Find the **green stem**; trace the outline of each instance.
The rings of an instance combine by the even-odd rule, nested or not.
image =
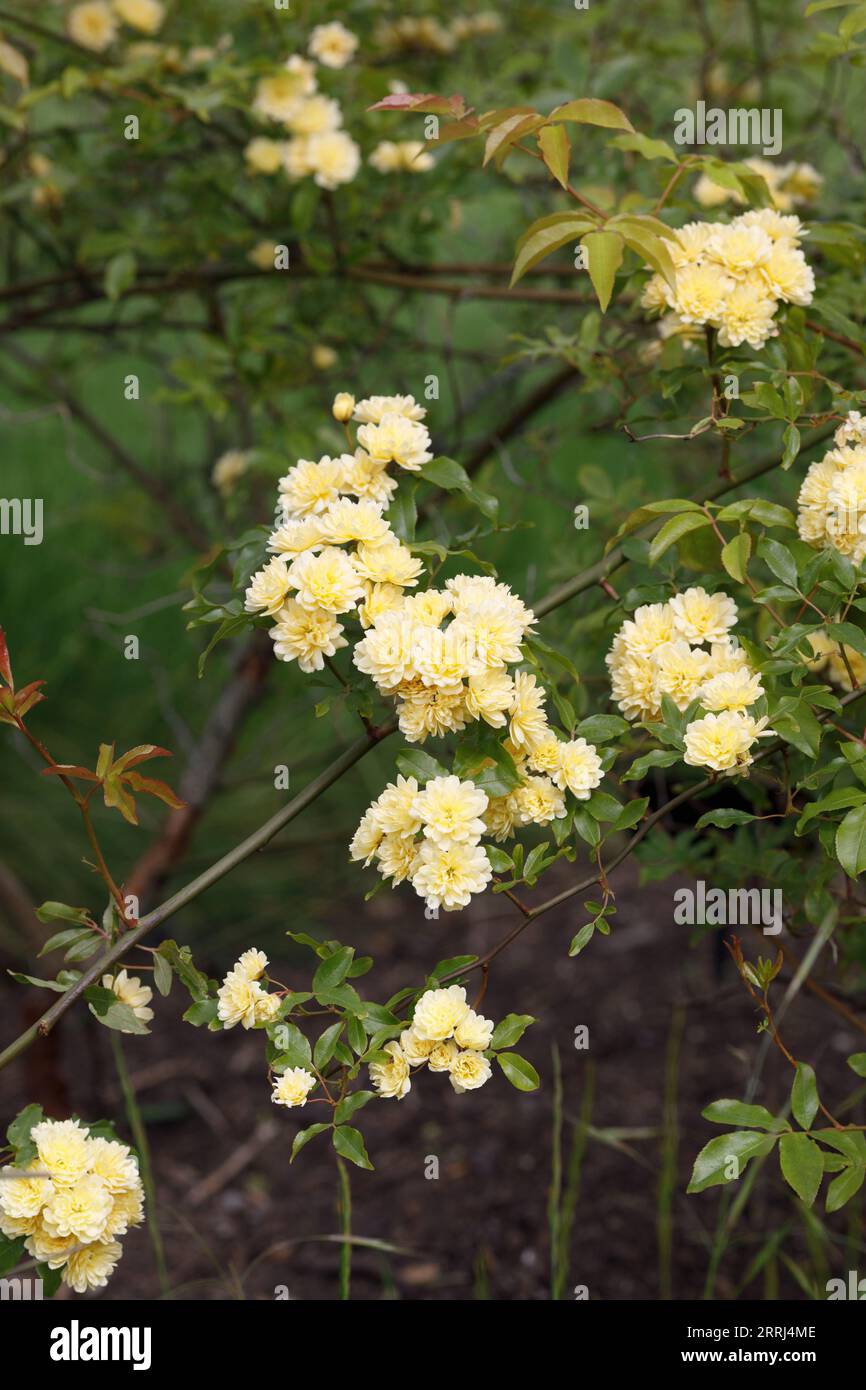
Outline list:
[[[127,1116],[139,1158],[139,1166],[147,1204],[147,1223],[161,1290],[164,1297],[170,1298],[172,1294],[157,1211],[156,1194],[149,1146],[146,1129],[126,1062],[121,1038],[116,1032],[112,1032],[110,1038],[115,1065],[125,1104]]]
[[[350,1297],[351,1267],[352,1249],[351,1243],[352,1229],[352,1214],[350,1181],[347,1165],[338,1155],[336,1159],[338,1176],[338,1212],[340,1220],[340,1229],[344,1239],[341,1244],[339,1267],[339,1296],[341,1301],[348,1301]]]

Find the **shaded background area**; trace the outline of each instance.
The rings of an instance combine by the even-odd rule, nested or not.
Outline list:
[[[760,1049],[753,1006],[711,932],[690,944],[689,929],[673,923],[673,883],[640,888],[631,869],[620,874],[617,922],[609,939],[596,938],[577,961],[565,956],[576,914],[561,909],[542,919],[493,965],[483,1008],[496,1019],[518,1004],[539,1019],[520,1044],[543,1078],[539,1092],[520,1096],[497,1071],[483,1091],[456,1096],[444,1076],[420,1072],[404,1102],[372,1103],[364,1112],[365,1137],[376,1172],[351,1171],[354,1234],[384,1245],[353,1250],[353,1298],[545,1300],[551,1296],[551,1201],[565,1233],[567,1264],[560,1264],[559,1296],[612,1300],[675,1298],[793,1298],[825,1297],[825,1282],[863,1264],[862,1214],[857,1202],[832,1217],[810,1212],[780,1183],[775,1156],[767,1160],[741,1213],[729,1224],[732,1193],[684,1194],[695,1153],[719,1130],[700,1119],[700,1108],[722,1095],[744,1095]],[[261,1034],[191,1032],[179,1017],[189,1000],[175,987],[168,1000],[158,999],[152,1038],[123,1040],[150,1137],[170,1279],[177,1298],[274,1298],[280,1285],[298,1300],[336,1298],[338,1246],[318,1238],[337,1235],[336,1171],[319,1137],[289,1166],[294,1130],[315,1120],[314,1107],[290,1113],[269,1105]],[[514,920],[501,899],[487,898],[455,926],[424,922],[421,905],[397,894],[378,897],[360,912],[350,893],[329,902],[322,926],[351,938],[381,962],[368,978],[370,992],[384,998],[438,953],[485,950]],[[110,1113],[129,1137],[107,1037],[79,1012],[0,1080],[3,1114],[40,1094],[88,1118]],[[819,1065],[823,1085],[847,1095],[851,1080],[844,1061],[861,1036],[804,993],[797,998],[783,1032],[796,1054]],[[145,1300],[161,1296],[148,1235],[143,1228],[124,1237],[124,1255],[104,1297]],[[785,1103],[791,1079],[786,1062],[771,1048],[755,1098],[773,1110]],[[554,1188],[555,1048],[561,1059],[562,1191]],[[307,958],[273,945],[273,973],[290,985],[303,979]],[[226,958],[200,947],[200,965],[220,973]],[[7,1022],[20,1006],[4,986],[0,1006]],[[575,1049],[576,1028],[588,1029],[588,1049]],[[427,1178],[431,1157],[438,1161],[438,1179]]]

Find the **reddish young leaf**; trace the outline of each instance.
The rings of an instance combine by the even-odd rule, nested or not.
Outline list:
[[[130,772],[122,780],[134,790],[155,796],[174,809],[181,809],[187,804],[179,799],[170,787],[163,781],[146,777],[134,772]]]
[[[52,775],[66,776],[68,778],[86,780],[99,783],[100,779],[95,773],[83,766],[68,764],[56,764],[56,765],[43,769],[41,775],[47,776]]]
[[[124,787],[120,779],[110,775],[104,782],[103,787],[104,802],[107,807],[118,809],[129,824],[138,825],[137,811],[134,799]]]
[[[0,627],[0,674],[10,689],[14,689],[14,686],[12,674],[7,642],[4,630]]]
[[[112,773],[120,773],[142,762],[155,757],[169,757],[173,756],[169,750],[153,745],[139,745],[122,754],[112,765]]]
[[[459,119],[467,112],[463,97],[458,94],[446,97],[435,94],[399,93],[389,96],[369,107],[368,111],[384,110],[417,111],[450,116]]]

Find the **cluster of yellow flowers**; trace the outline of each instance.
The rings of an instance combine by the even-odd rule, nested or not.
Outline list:
[[[780,165],[759,157],[750,157],[743,162],[754,172],[762,176],[767,184],[774,208],[780,212],[790,212],[796,207],[815,199],[823,186],[823,177],[811,164],[790,162]],[[744,196],[733,189],[723,187],[702,173],[693,190],[696,201],[703,207],[714,207],[731,200],[741,204],[745,201]]]
[[[416,140],[408,140],[397,142],[386,140],[380,142],[369,156],[369,164],[382,174],[401,173],[421,173],[430,171],[435,165],[433,157],[425,148],[425,142]]]
[[[72,40],[91,51],[104,52],[118,37],[118,21],[141,33],[152,35],[158,32],[165,18],[165,6],[158,0],[86,0],[72,7],[67,16],[67,33]]]
[[[359,423],[356,449],[336,457],[324,456],[317,461],[300,459],[279,482],[279,522],[267,544],[274,557],[253,576],[245,597],[246,611],[274,617],[277,625],[271,630],[276,657],[286,661],[296,660],[305,672],[321,670],[326,658],[347,645],[338,616],[356,611],[363,626],[370,627],[378,616],[402,603],[403,588],[416,586],[424,564],[397,538],[383,514],[398,484],[388,471],[390,464],[414,473],[432,458],[428,429],[421,423],[426,412],[411,396],[373,397],[358,403],[345,392],[336,397],[332,413],[346,426],[350,418]]]
[[[456,1093],[479,1089],[491,1076],[491,1064],[486,1055],[495,1027],[494,1023],[474,1012],[467,1003],[463,986],[453,986],[425,991],[416,1004],[410,1026],[401,1033],[398,1041],[388,1042],[382,1050],[388,1054],[389,1061],[371,1063],[369,1070],[371,1082],[382,1098],[403,1099],[411,1089],[411,1069],[426,1065],[431,1072],[446,1072]]]
[[[717,329],[721,345],[736,347],[745,342],[757,350],[779,331],[774,319],[780,303],[810,304],[815,286],[813,273],[798,243],[806,233],[796,215],[784,215],[773,209],[751,210],[727,223],[692,222],[676,230],[666,244],[676,269],[674,288],[660,275],[653,275],[644,287],[642,303],[645,308],[662,313],[669,310],[674,317],[664,320],[664,333],[683,328],[688,331],[707,326]]]
[[[579,800],[587,800],[604,775],[596,749],[582,738],[562,742],[550,728],[538,725],[538,735],[532,746],[518,747],[511,738],[503,744],[512,753],[522,783],[506,796],[490,797],[471,780],[462,780],[454,774],[432,777],[421,790],[415,777],[398,776],[366,810],[350,844],[350,858],[368,865],[374,861],[380,874],[395,886],[407,879],[431,911],[460,909],[468,905],[473,894],[482,893],[493,875],[481,838],[485,833],[500,842],[513,836],[516,827],[548,824],[566,814],[566,788]],[[518,673],[514,682],[532,682],[532,701],[522,706],[530,715],[530,725],[540,709],[534,698],[540,694],[533,677]]]
[[[731,774],[743,771],[752,761],[751,752],[757,739],[773,732],[766,728],[766,717],[756,718],[747,711],[765,694],[758,675],[751,670],[746,656],[729,634],[738,617],[735,602],[724,593],[709,594],[700,586],[674,595],[669,601],[641,606],[616,634],[606,661],[610,671],[613,697],[626,717],[646,720],[658,717],[663,695],[668,695],[681,712],[698,698],[706,714],[691,720],[685,731],[685,763]]]
[[[282,169],[292,182],[311,176],[320,187],[331,190],[354,179],[360,166],[360,149],[342,127],[342,113],[339,103],[318,90],[314,62],[293,53],[278,72],[259,79],[252,110],[260,119],[283,125],[292,137],[285,141],[263,136],[253,138],[246,147],[245,156],[250,172],[273,175]],[[308,51],[322,63],[331,68],[342,67],[352,57],[358,40],[339,22],[314,28]]]
[[[502,27],[501,17],[495,11],[483,11],[473,15],[456,16],[447,27],[434,17],[404,15],[394,20],[382,21],[374,32],[374,44],[389,53],[418,49],[443,55],[451,53],[466,39],[489,36],[500,31]]]
[[[77,1120],[44,1120],[34,1126],[30,1135],[38,1153],[18,1178],[15,1168],[4,1167],[0,1181],[0,1231],[9,1238],[25,1237],[25,1248],[33,1258],[55,1270],[62,1268],[62,1280],[78,1293],[105,1286],[123,1251],[117,1238],[144,1220],[144,1196],[136,1158],[125,1144],[94,1136]]]
[[[851,412],[836,431],[832,448],[808,469],[798,497],[798,529],[800,538],[816,547],[830,545],[859,565],[866,556],[866,420],[857,412]]]
[[[268,957],[255,947],[244,952],[225,978],[217,994],[218,1004],[217,1015],[226,1030],[240,1023],[246,1029],[273,1021],[279,1011],[280,999],[279,994],[272,994],[262,987],[261,981],[268,963]]]

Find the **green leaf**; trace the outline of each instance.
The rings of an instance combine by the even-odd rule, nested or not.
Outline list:
[[[311,1048],[308,1040],[296,1025],[283,1022],[276,1026],[272,1033],[274,1045],[278,1050],[278,1055],[274,1057],[271,1063],[275,1071],[281,1072],[298,1067],[309,1070],[312,1062]]]
[[[853,1054],[847,1058],[847,1064],[859,1077],[866,1078],[866,1052],[862,1052]]]
[[[504,851],[489,843],[485,843],[484,847],[489,861],[494,872],[500,874],[510,874],[513,870],[513,864],[510,856]]]
[[[314,1067],[320,1072],[325,1068],[333,1056],[338,1041],[344,1025],[343,1020],[339,1020],[325,1030],[316,1041],[313,1054]]]
[[[29,1143],[33,1127],[44,1119],[44,1114],[42,1106],[35,1103],[31,1103],[21,1110],[10,1123],[6,1132],[6,1136],[10,1145],[16,1150]]]
[[[526,1029],[537,1020],[531,1015],[508,1014],[495,1028],[489,1045],[491,1049],[510,1048],[519,1041]]]
[[[595,922],[588,922],[578,932],[572,940],[568,953],[569,957],[575,957],[584,949],[594,934],[595,930]]]
[[[419,749],[411,749],[398,755],[396,759],[396,765],[399,772],[405,777],[415,777],[421,786],[433,778],[448,775],[448,769],[428,754]]]
[[[618,233],[607,231],[592,231],[583,236],[581,242],[587,253],[589,274],[603,314],[606,310],[611,298],[616,273],[622,262],[624,251],[624,241]]]
[[[439,456],[422,465],[416,475],[448,491],[460,491],[477,507],[488,520],[495,523],[498,516],[498,500],[493,496],[477,488],[462,465],[449,457]]]
[[[373,1166],[369,1159],[363,1139],[360,1133],[350,1126],[341,1125],[333,1130],[332,1138],[334,1148],[340,1156],[347,1159],[361,1168],[372,1170]]]
[[[805,1133],[788,1133],[782,1135],[779,1141],[779,1157],[781,1170],[786,1180],[807,1206],[811,1206],[818,1192],[824,1171],[823,1157],[820,1148]]]
[[[557,107],[550,113],[548,120],[560,122],[573,122],[634,133],[634,129],[629,119],[620,108],[611,102],[596,98],[583,98],[570,101]]]
[[[25,1258],[26,1254],[23,1237],[8,1238],[0,1232],[0,1276],[4,1276],[8,1273]]]
[[[576,241],[589,229],[596,225],[595,219],[587,215],[568,212],[555,214],[536,220],[518,240],[515,250],[515,259],[510,285],[514,285],[528,271],[548,255],[570,243]]]
[[[659,139],[652,138],[640,133],[633,133],[615,136],[609,142],[609,146],[623,150],[637,153],[643,158],[650,161],[658,159],[664,159],[676,164],[679,162],[676,154],[667,143]]]
[[[74,907],[59,902],[47,901],[34,910],[36,917],[43,923],[58,920],[73,922],[81,926],[85,926],[91,923],[90,915],[87,909]]]
[[[770,1152],[776,1137],[748,1130],[729,1132],[710,1141],[697,1156],[687,1190],[690,1194],[700,1192],[712,1186],[725,1184],[740,1177],[751,1158]],[[726,1171],[733,1160],[736,1165],[736,1174],[729,1177]]]
[[[722,564],[729,575],[738,582],[745,582],[748,562],[751,552],[751,538],[748,532],[741,532],[724,546],[721,553]]]
[[[358,1090],[344,1097],[337,1105],[334,1112],[334,1120],[337,1125],[342,1125],[350,1119],[355,1112],[365,1106],[376,1097],[376,1092],[369,1090]]]
[[[157,989],[162,996],[168,996],[172,987],[173,975],[171,965],[158,951],[153,954],[154,976],[154,981]]]
[[[209,985],[207,977],[194,966],[190,946],[179,947],[176,941],[170,939],[161,943],[158,949],[159,955],[163,956],[194,1001],[206,999],[209,993]]]
[[[754,814],[733,808],[722,808],[710,811],[701,816],[696,825],[696,829],[701,829],[710,826],[716,826],[720,828],[728,828],[732,826],[746,824],[758,819]]]
[[[146,1035],[151,1031],[143,1021],[136,1015],[131,1006],[117,999],[113,1004],[103,1011],[91,1004],[90,1011],[104,1026],[120,1032],[138,1035]],[[84,997],[89,997],[91,991],[87,990]]]
[[[667,768],[679,761],[680,756],[678,752],[655,749],[637,758],[622,777],[621,781],[638,780],[643,778],[650,769],[654,767]]]
[[[819,1100],[814,1069],[808,1064],[798,1062],[791,1093],[792,1110],[795,1118],[804,1130],[809,1130],[819,1107]]]
[[[662,526],[650,544],[649,557],[649,564],[654,566],[664,553],[684,535],[694,530],[710,525],[710,518],[703,513],[690,511],[673,516]]]
[[[113,302],[117,301],[123,292],[132,286],[135,281],[137,269],[137,263],[135,255],[129,251],[124,251],[113,257],[106,267],[104,278],[104,286],[106,297]]]
[[[215,997],[193,1002],[182,1016],[183,1020],[195,1026],[209,1024],[217,1018],[218,1008],[218,1001]]]
[[[759,544],[758,553],[768,566],[773,574],[786,585],[795,590],[798,588],[798,578],[797,567],[793,557],[788,549],[777,541],[764,537]]]
[[[584,737],[589,743],[596,744],[601,743],[627,732],[630,726],[627,721],[618,716],[603,714],[598,714],[582,720],[574,730],[574,737]]]
[[[861,805],[848,812],[837,829],[835,840],[836,853],[842,867],[851,878],[857,878],[866,866],[866,805]]]
[[[524,1092],[533,1091],[539,1087],[540,1081],[538,1074],[533,1066],[525,1059],[518,1054],[511,1052],[499,1052],[496,1056],[496,1060],[509,1082],[517,1089]]]
[[[763,1106],[749,1104],[732,1099],[721,1099],[712,1103],[701,1112],[703,1117],[713,1123],[774,1131],[780,1127],[780,1122]]]
[[[328,1123],[315,1123],[307,1128],[297,1131],[293,1141],[290,1159],[290,1164],[296,1157],[310,1140],[331,1127]]]
[[[537,139],[545,164],[558,182],[565,190],[568,186],[568,171],[570,155],[570,144],[566,130],[562,124],[545,126],[538,132]]]
[[[838,1210],[850,1200],[860,1189],[866,1178],[866,1167],[859,1167],[851,1166],[841,1173],[829,1185],[826,1195],[826,1212],[832,1213]]]
[[[324,991],[333,990],[343,982],[347,976],[354,957],[354,947],[342,947],[326,958],[317,969],[313,977],[312,986],[313,994],[318,995]]]

